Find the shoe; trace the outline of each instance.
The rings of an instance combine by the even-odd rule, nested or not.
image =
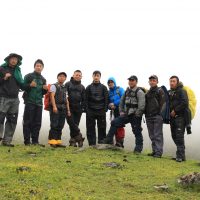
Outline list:
[[[6,143],[2,143],[3,146],[12,147],[14,147],[14,144]]]
[[[174,157],[170,159],[178,162],[186,161],[186,158],[177,158]],[[180,161],[181,159],[183,161]],[[177,161],[178,159],[179,161]]]
[[[77,147],[76,141],[75,138],[70,138],[69,143],[70,145],[69,146]]]
[[[162,156],[163,155],[158,155],[154,154],[153,157],[156,158],[161,158]]]
[[[51,147],[56,148],[57,148],[57,145],[55,144],[50,144]]]
[[[111,140],[107,137],[101,142],[104,144],[109,144],[113,145],[113,140]]]
[[[85,138],[83,138],[81,133],[74,138],[76,143],[78,143],[78,147],[82,147],[83,145],[83,141],[84,143]]]
[[[116,142],[115,146],[117,147],[124,148],[124,147],[123,143],[119,142]]]
[[[58,144],[55,146],[62,148],[66,148],[66,145]]]
[[[181,158],[176,158],[176,162],[183,162],[183,159]]]
[[[154,156],[155,154],[153,151],[152,153],[148,153],[147,156]]]
[[[142,153],[139,151],[134,150],[134,154],[136,155],[140,155]]]
[[[0,138],[0,140],[1,142],[3,138]]]

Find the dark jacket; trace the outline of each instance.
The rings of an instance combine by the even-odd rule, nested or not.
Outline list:
[[[161,114],[161,111],[163,107],[163,105],[165,102],[165,96],[164,92],[161,88],[156,86],[157,87],[151,88],[150,89],[146,94],[145,96],[146,98],[146,102],[145,113],[146,117],[149,117],[159,115]]]
[[[75,81],[72,76],[70,81],[65,84],[66,87],[68,92],[68,97],[70,108],[71,111],[80,112],[86,111],[85,110],[85,88],[81,83],[81,81]]]
[[[170,111],[174,110],[176,114],[176,115],[181,116],[183,116],[184,117],[186,109],[188,109],[189,104],[188,103],[188,98],[187,94],[185,90],[183,90],[183,85],[179,85],[175,90],[171,90],[169,91],[170,99]]]
[[[87,112],[89,110],[102,111],[107,112],[108,108],[108,91],[106,86],[100,83],[93,83],[88,86],[87,85],[86,92],[86,108]]]
[[[23,96],[25,103],[31,103],[33,104],[42,106],[43,104],[43,95],[47,93],[47,92],[48,91],[43,89],[43,85],[46,85],[46,80],[42,75],[35,72],[27,74],[24,78],[24,82],[27,86]],[[37,86],[35,87],[30,87],[30,83],[34,80],[36,82]]]
[[[21,89],[23,90],[24,88],[23,80],[22,82],[17,81],[16,76],[15,78],[16,70],[17,69],[9,67],[6,63],[5,63],[3,67],[0,67],[0,97],[13,98],[17,98],[19,93],[20,88]],[[6,80],[4,80],[4,77],[6,73],[11,73],[9,74],[13,75]],[[19,73],[21,73],[20,71],[19,69]]]

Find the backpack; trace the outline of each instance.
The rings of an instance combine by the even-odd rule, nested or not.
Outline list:
[[[163,119],[163,123],[166,124],[170,124],[170,101],[169,94],[167,89],[164,85],[160,87],[163,91],[165,96],[165,101],[161,110],[161,115]]]
[[[51,84],[48,84],[47,88],[48,86],[48,90],[44,97],[44,110],[49,111],[50,109],[50,103],[51,105],[50,96],[50,90]]]
[[[186,91],[188,98],[189,104],[189,108],[191,115],[191,120],[194,118],[196,111],[197,100],[194,92],[190,87],[186,86],[185,87],[184,85],[183,90]]]

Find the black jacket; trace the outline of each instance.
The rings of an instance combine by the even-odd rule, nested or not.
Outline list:
[[[145,113],[146,117],[148,117],[155,116],[160,114],[164,103],[165,101],[165,96],[164,92],[161,88],[157,87],[153,87],[155,88],[150,88],[150,90],[146,93],[145,98],[146,96],[146,102]]]
[[[81,112],[85,111],[85,88],[81,83],[81,81],[75,81],[72,76],[70,81],[65,84],[66,87],[68,92],[68,98],[71,110],[77,112]]]
[[[20,85],[17,82],[17,81],[14,76],[14,69],[10,67],[8,67],[5,69],[1,67],[0,68],[0,97],[13,98],[17,98],[19,93],[20,88],[22,89]],[[12,76],[7,79],[9,80],[4,80],[4,77],[6,73],[10,73]]]
[[[170,111],[174,110],[176,114],[176,115],[180,116],[184,116],[185,115],[185,111],[187,110],[189,105],[188,104],[189,100],[188,102],[188,97],[186,91],[183,90],[183,86],[181,85],[179,85],[175,90],[171,90],[169,91],[170,99]]]
[[[100,83],[93,83],[88,86],[87,85],[86,92],[86,110],[91,110],[102,111],[107,112],[108,108],[108,91],[106,86]]]

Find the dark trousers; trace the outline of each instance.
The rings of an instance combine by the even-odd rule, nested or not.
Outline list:
[[[24,140],[24,144],[26,144],[26,145],[31,143],[33,144],[37,144],[39,143],[38,138],[39,140],[39,133],[41,128],[42,116],[42,111],[43,107],[42,106],[28,103],[24,105],[25,106],[23,118],[23,130]],[[32,141],[29,140],[31,139]]]
[[[82,112],[77,112],[71,111],[71,116],[67,116],[66,119],[67,117],[67,122],[69,126],[70,130],[70,137],[73,138],[80,134],[80,132],[79,125],[82,114]]]
[[[98,111],[89,110],[86,115],[86,119],[87,135],[88,142],[90,146],[92,145],[96,145],[96,122],[97,120],[98,134],[98,143],[102,143],[104,139],[106,136],[106,113],[105,111],[97,110]]]
[[[61,109],[63,110],[58,110],[57,114],[56,112],[55,114],[51,109],[50,112],[50,123],[49,140],[49,144],[60,144],[61,142],[62,130],[64,126],[66,117],[66,109]]]
[[[177,158],[185,159],[185,143],[184,139],[185,127],[185,120],[183,116],[179,116],[175,118],[173,118],[171,119],[170,123],[172,138],[174,142],[175,143],[177,148],[176,155]]]
[[[0,97],[0,138],[3,138],[2,142],[5,144],[10,144],[12,141],[13,136],[16,128],[18,116],[19,98],[12,98]],[[6,123],[5,121],[6,118]]]
[[[113,138],[118,128],[123,127],[125,126],[123,125],[130,123],[132,127],[133,134],[135,135],[135,147],[134,151],[141,152],[143,148],[143,141],[142,130],[141,125],[142,117],[136,117],[133,115],[128,115],[130,116],[124,115],[125,116],[120,116],[115,119],[111,122],[111,126],[109,131],[107,137],[112,144]]]
[[[146,121],[149,135],[150,138],[152,143],[152,152],[156,155],[161,156],[163,153],[163,119],[161,115],[155,115],[157,116],[146,117]]]

